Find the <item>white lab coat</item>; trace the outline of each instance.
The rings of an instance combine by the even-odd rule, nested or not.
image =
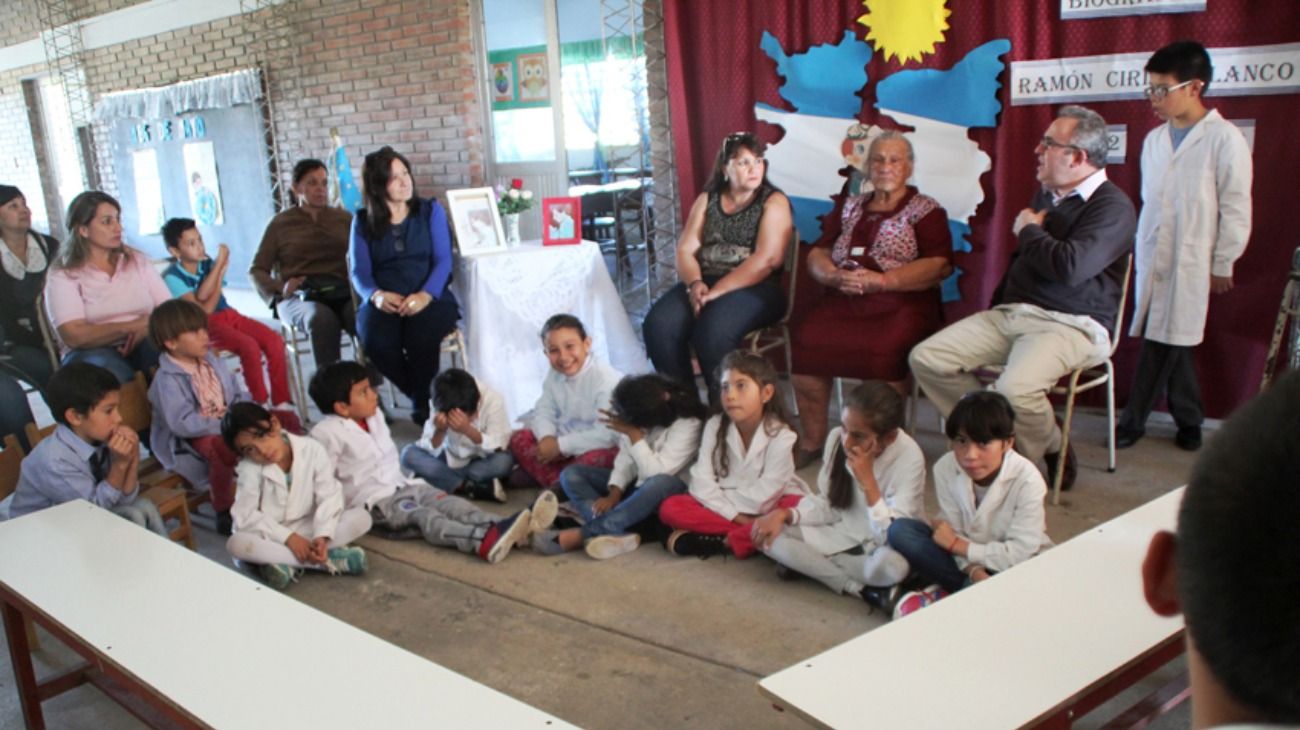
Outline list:
[[[288,484],[283,471],[277,464],[259,465],[247,459],[242,459],[236,470],[236,496],[231,512],[234,534],[252,533],[282,545],[294,532],[310,539],[321,537],[332,538],[343,510],[343,496],[333,472],[333,465],[323,446],[311,438],[286,433],[293,455],[293,461],[290,471],[292,485]]]
[[[654,427],[645,432],[644,437],[635,444],[631,444],[627,436],[618,434],[619,453],[615,459],[608,483],[626,489],[640,484],[650,477],[662,474],[670,474],[684,479],[687,472],[697,458],[702,422],[696,418],[679,418],[667,427]]]
[[[444,455],[448,466],[455,469],[464,467],[474,460],[489,456],[494,452],[507,450],[512,431],[502,396],[481,381],[475,379],[480,395],[478,410],[471,421],[482,435],[482,442],[476,445],[470,438],[448,428],[441,443],[437,448],[431,444],[435,429],[433,416],[427,419],[422,434],[414,445],[436,456]],[[431,413],[435,410],[431,402]]]
[[[359,507],[368,509],[380,500],[395,493],[400,487],[425,481],[407,477],[402,473],[397,450],[381,410],[366,420],[368,431],[364,430],[353,420],[333,414],[325,416],[311,431],[310,435],[324,446],[333,464],[348,509]]]
[[[957,557],[958,565],[977,564],[996,572],[1005,570],[1031,557],[1052,544],[1046,533],[1044,500],[1046,493],[1045,481],[1035,465],[1015,451],[1006,452],[1000,472],[977,509],[972,480],[958,464],[955,454],[949,450],[934,464],[933,472],[941,519],[948,521],[956,533],[970,542],[967,558]]]
[[[738,514],[761,515],[771,511],[783,494],[808,494],[808,488],[795,473],[793,449],[798,437],[794,431],[783,425],[769,437],[767,423],[758,427],[746,452],[739,430],[734,423],[729,423],[725,437],[725,446],[728,456],[728,474],[720,477],[715,468],[713,453],[717,441],[721,416],[713,416],[704,427],[697,460],[689,474],[689,493],[705,507],[728,520],[734,520]]]
[[[1175,152],[1168,122],[1151,131],[1144,141],[1141,157],[1143,207],[1139,218],[1135,256],[1135,311],[1130,335],[1170,345],[1189,347],[1202,342],[1209,303],[1211,276],[1232,276],[1234,262],[1244,253],[1251,230],[1252,157],[1243,134],[1213,109],[1189,133]]]
[[[823,464],[817,479],[820,494],[805,496],[793,510],[793,523],[799,527],[802,540],[825,555],[832,555],[857,546],[879,547],[886,544],[887,531],[893,520],[900,518],[925,519],[924,491],[926,483],[926,464],[923,452],[908,434],[900,429],[894,440],[874,462],[872,471],[881,493],[881,499],[873,506],[868,505],[860,484],[854,477],[851,504],[842,510],[831,507],[829,501],[833,457],[842,435],[843,427],[835,427],[828,436],[823,455]]]
[[[589,354],[583,368],[571,378],[552,369],[548,370],[543,385],[543,390],[533,411],[520,417],[521,421],[530,427],[538,441],[548,436],[556,436],[562,455],[576,456],[591,450],[615,447],[618,433],[607,428],[600,420],[599,410],[610,408],[610,400],[614,389],[622,378],[621,374],[607,365],[596,361],[594,355]]]

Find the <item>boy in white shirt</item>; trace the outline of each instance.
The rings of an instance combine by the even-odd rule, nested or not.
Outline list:
[[[363,508],[344,509],[343,497],[325,449],[314,440],[283,431],[277,417],[253,402],[232,403],[221,419],[221,438],[241,459],[236,470],[236,494],[232,510],[233,532],[226,545],[233,558],[258,566],[259,573],[271,587],[282,591],[306,568],[323,570],[333,574],[362,574],[368,566],[364,549],[347,545],[370,530],[371,519]]]
[[[309,394],[325,417],[312,430],[310,435],[321,443],[331,458],[348,507],[362,507],[368,511],[379,535],[395,539],[421,536],[432,545],[451,547],[495,563],[504,559],[515,545],[527,543],[532,532],[545,529],[553,522],[557,503],[553,494],[543,493],[532,506],[504,519],[482,510],[468,501],[436,489],[423,480],[405,477],[401,471],[397,450],[378,404],[378,396],[364,367],[355,362],[340,361],[317,370],[310,383]]]
[[[466,370],[451,368],[438,374],[431,385],[431,410],[434,416],[427,420],[420,438],[402,450],[400,461],[402,467],[444,491],[472,499],[506,502],[506,494],[501,482],[514,467],[514,459],[507,450],[512,428],[501,395],[479,382]]]

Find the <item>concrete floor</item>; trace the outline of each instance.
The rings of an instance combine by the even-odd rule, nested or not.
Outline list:
[[[581,553],[549,558],[518,550],[496,567],[455,551],[432,548],[421,541],[393,542],[367,536],[359,542],[370,553],[370,571],[361,578],[308,575],[288,589],[288,595],[395,644],[584,728],[804,728],[798,717],[777,712],[755,689],[758,679],[882,625],[885,619],[855,598],[836,596],[812,581],[779,582],[768,559],[675,559],[655,543],[614,561],[593,561]],[[1080,464],[1078,484],[1047,511],[1048,533],[1057,544],[1186,482],[1195,456],[1172,445],[1173,424],[1152,424],[1144,441],[1119,454],[1118,472],[1106,473],[1105,414],[1083,411],[1076,418],[1073,437]],[[112,730],[144,726],[94,688],[80,687],[43,704],[49,728]],[[1162,685],[1183,668],[1179,659],[1138,687],[1077,722],[1077,728],[1098,727],[1147,692]],[[0,729],[23,726],[6,646],[0,649]],[[931,464],[947,448],[932,407],[921,403],[916,437]],[[38,677],[70,665],[76,656],[41,630],[42,648],[37,652]],[[223,541],[200,516],[196,521],[200,553],[230,567]],[[227,290],[232,306],[258,315],[266,311],[251,291]],[[392,431],[400,446],[414,440],[420,433],[399,407]],[[1153,728],[1188,728],[1190,717],[1186,704],[1154,723]],[[512,493],[509,505],[487,507],[506,515],[532,502],[534,490]],[[35,397],[32,403],[38,422],[49,423],[48,412]],[[818,469],[815,464],[800,472],[811,483]],[[932,490],[927,496],[931,513],[936,511]],[[217,633],[221,627],[195,627]]]
[[[800,727],[800,719],[775,711],[755,690],[758,679],[882,624],[859,600],[833,595],[813,582],[780,583],[765,557],[746,561],[677,559],[652,544],[619,559],[598,563],[579,553],[551,559],[519,551],[497,566],[419,542],[390,542],[367,536],[361,542],[371,555],[369,574],[361,578],[308,576],[288,590],[289,595],[429,659],[585,728],[735,727]],[[1058,543],[1185,482],[1194,457],[1172,446],[1172,427],[1152,426],[1146,439],[1120,455],[1120,470],[1107,474],[1102,416],[1084,413],[1077,421],[1075,435],[1081,467],[1078,485],[1048,512],[1049,533]],[[93,688],[82,687],[43,705],[51,728],[133,728],[141,725]],[[0,657],[0,728],[22,726],[9,660]],[[918,439],[932,463],[945,447],[933,412],[923,403]],[[71,654],[42,632],[38,674],[68,665]],[[223,565],[230,565],[221,541],[201,519],[200,552]],[[1097,727],[1123,707],[1116,701],[1081,720],[1079,727]],[[1160,721],[1160,727],[1188,727],[1187,705]],[[419,435],[408,420],[393,425],[402,444]],[[534,493],[514,493],[502,514],[526,505]],[[1172,665],[1149,683],[1153,687],[1179,669]],[[801,474],[814,479],[815,466]]]

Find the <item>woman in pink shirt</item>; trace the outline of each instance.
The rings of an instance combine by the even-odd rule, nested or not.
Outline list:
[[[170,292],[147,255],[124,244],[119,203],[104,192],[88,191],[77,195],[70,204],[66,218],[71,234],[47,278],[45,289],[46,310],[63,346],[63,365],[79,360],[107,368],[125,384],[137,370],[147,371],[158,364],[159,353],[149,341],[147,324],[152,308],[172,298]]]

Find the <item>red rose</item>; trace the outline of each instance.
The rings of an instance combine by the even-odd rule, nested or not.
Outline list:
[[[518,178],[511,179],[511,189],[521,190],[524,183],[522,179]]]

